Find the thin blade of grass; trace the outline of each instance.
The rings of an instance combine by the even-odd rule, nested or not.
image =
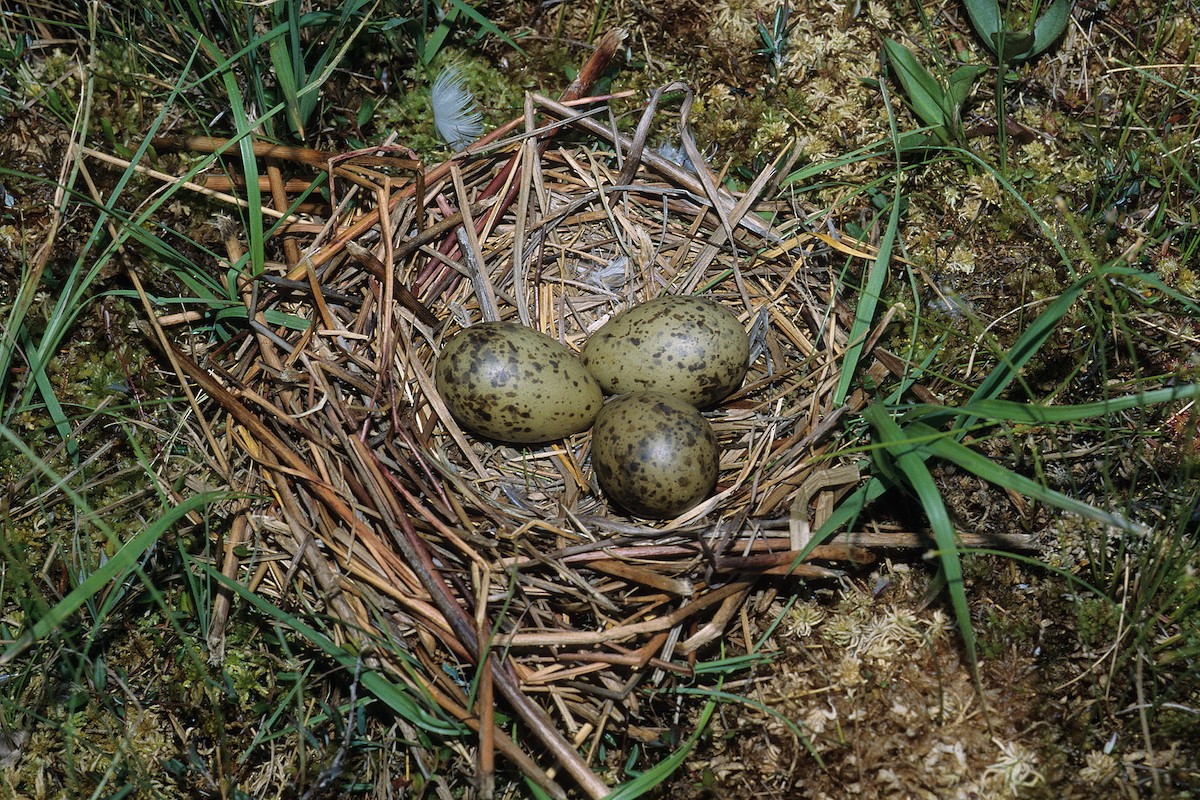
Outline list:
[[[469,729],[434,715],[415,700],[411,688],[396,683],[377,670],[363,666],[360,676],[363,686],[382,702],[412,724],[431,733],[449,736],[460,736],[469,733]],[[210,565],[202,565],[209,578],[228,588],[265,615],[289,627],[343,667],[352,672],[358,668],[358,656],[333,642],[329,637],[251,591],[239,582],[230,580]],[[431,698],[423,698],[433,709],[438,707]]]
[[[863,416],[870,424],[907,485],[916,495],[921,504],[931,528],[937,547],[936,553],[946,582],[959,631],[966,649],[971,672],[977,684],[980,685],[975,638],[963,579],[960,555],[954,530],[940,493],[920,451],[920,446],[913,444],[882,404],[873,403],[864,410]],[[943,433],[942,441],[949,438]]]
[[[432,33],[428,34],[418,49],[420,54],[422,66],[429,67],[444,44],[460,12],[459,7],[452,7],[444,16]]]
[[[621,784],[605,800],[633,800],[655,789],[670,777],[684,762],[706,729],[717,706],[717,702],[714,698],[707,703],[695,724],[695,728],[690,736],[678,749],[630,782]]]
[[[45,370],[56,354],[65,335],[83,308],[89,288],[113,254],[117,252],[121,241],[110,242],[102,254],[96,256],[95,249],[106,234],[107,225],[115,218],[120,219],[115,205],[136,173],[134,166],[144,158],[154,134],[168,117],[180,90],[181,79],[172,90],[163,108],[151,124],[148,134],[133,155],[130,165],[119,177],[93,225],[89,235],[58,294],[58,298],[36,346],[26,348],[30,372],[35,379],[26,383],[16,407],[19,411],[27,407],[35,391],[41,394],[57,430],[68,442],[69,449],[75,453],[75,444],[69,441],[69,427]],[[8,363],[11,357],[11,349],[0,341],[0,365]],[[183,68],[190,70],[196,54],[194,50]],[[24,318],[17,318],[18,326],[24,326]],[[149,210],[139,220],[144,221]]]
[[[853,523],[869,504],[885,493],[893,484],[885,479],[874,475],[865,483],[853,491],[840,503],[822,526],[811,536],[810,540],[800,552],[792,563],[793,568],[803,562],[812,551],[839,530],[846,528]]]
[[[225,493],[205,492],[188,498],[180,504],[164,509],[163,514],[139,533],[121,545],[117,551],[20,635],[0,656],[0,665],[8,663],[30,646],[59,628],[86,603],[115,581],[123,581],[123,575],[137,567],[140,557],[185,516],[226,497]],[[0,435],[36,464],[41,462],[17,436],[5,427],[0,427]],[[68,494],[79,508],[87,508],[86,503],[64,484],[61,489]],[[115,534],[98,519],[92,520],[110,537],[115,538]]]
[[[1132,533],[1142,534],[1146,532],[1145,526],[1129,521],[1117,514],[1108,512],[1050,489],[1027,477],[1009,470],[957,441],[947,433],[941,432],[921,423],[914,423],[903,429],[921,442],[917,447],[918,452],[949,461],[985,480],[996,485],[1019,493],[1027,497],[1112,527]]]
[[[1012,346],[1000,359],[993,371],[982,381],[964,406],[970,406],[985,400],[992,400],[1005,390],[1041,348],[1061,323],[1071,307],[1096,281],[1123,277],[1145,279],[1152,285],[1159,283],[1146,277],[1144,273],[1130,268],[1114,265],[1104,265],[1078,279],[1051,303],[1018,338]],[[948,407],[940,413],[933,413],[925,417],[924,421],[932,425],[942,424],[952,412]],[[974,425],[972,417],[965,417],[957,426],[960,431],[964,431]]]
[[[814,758],[819,766],[824,767],[824,762],[819,752],[815,746],[797,723],[777,710],[760,701],[730,692],[696,687],[680,687],[675,690],[676,694],[702,696],[729,703],[738,703],[755,709],[762,713],[773,717],[782,724],[803,744],[805,748]]]
[[[498,38],[506,44],[524,56],[524,52],[514,40],[500,29],[487,17],[481,13],[473,6],[463,0],[450,0],[450,4],[462,12],[466,16],[473,21],[484,31]]]
[[[263,224],[262,201],[257,162],[254,152],[252,134],[255,127],[249,120],[244,99],[237,81],[234,60],[223,58],[217,46],[205,37],[201,37],[200,44],[217,65],[218,73],[227,93],[231,112],[235,121],[236,139],[240,152],[244,176],[248,221],[245,227],[249,236],[250,271],[252,276],[259,276],[265,267],[265,229]],[[285,105],[280,104],[257,120],[258,125]]]
[[[270,41],[268,50],[276,80],[283,97],[289,125],[302,141],[304,137],[304,121],[301,114],[298,96],[299,83],[294,68],[293,60],[287,44],[283,38],[275,38]]]
[[[839,156],[827,160],[823,159],[807,164],[791,172],[780,182],[781,187],[807,180],[823,173],[830,172],[861,162],[866,161],[880,157],[884,153],[892,153],[895,149],[895,143],[889,139],[871,143]]]
[[[877,255],[869,269],[865,285],[860,292],[854,319],[847,337],[847,346],[843,356],[839,378],[833,399],[834,407],[842,405],[849,393],[875,313],[890,265],[892,251],[898,235],[902,195],[902,165],[899,150],[899,141],[895,118],[886,88],[881,80],[880,89],[888,114],[895,151],[896,164],[894,177],[895,189],[887,225],[880,242]]]
[[[1055,406],[994,399],[972,400],[960,407],[929,405],[918,406],[905,413],[905,420],[916,420],[923,417],[951,415],[981,419],[989,421],[1029,424],[1054,424],[1079,421],[1130,409],[1183,400],[1200,400],[1200,384],[1191,383],[1081,404]]]

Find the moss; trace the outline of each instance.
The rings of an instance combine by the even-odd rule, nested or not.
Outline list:
[[[1039,629],[1036,618],[1022,613],[1012,613],[996,607],[989,607],[984,610],[977,633],[979,650],[982,659],[994,660],[1006,657],[1011,649],[1020,652],[1030,652],[1035,645]]]

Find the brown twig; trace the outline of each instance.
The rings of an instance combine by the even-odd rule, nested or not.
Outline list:
[[[596,800],[608,794],[610,788],[592,772],[571,745],[562,738],[542,709],[528,699],[506,663],[499,662],[494,665],[492,675],[496,685],[509,704],[586,793]],[[394,531],[394,541],[418,576],[421,583],[430,594],[435,605],[450,624],[459,640],[466,645],[473,659],[478,663],[484,647],[477,637],[473,623],[438,571],[424,541],[416,531],[406,513],[398,516],[401,531]],[[372,459],[374,454],[364,448],[361,457]]]

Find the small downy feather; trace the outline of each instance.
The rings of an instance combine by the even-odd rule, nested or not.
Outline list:
[[[479,137],[483,130],[482,115],[478,109],[471,93],[466,87],[460,71],[456,65],[451,64],[441,71],[433,84],[431,92],[434,122],[439,135],[456,151],[461,151],[470,143]]]

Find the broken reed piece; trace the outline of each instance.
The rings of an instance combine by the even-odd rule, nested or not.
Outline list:
[[[434,329],[440,325],[440,319],[423,303],[411,292],[407,285],[401,282],[395,282],[394,289],[397,300],[406,308],[414,314],[419,321]],[[380,280],[384,280],[386,275],[386,266],[369,250],[352,241],[347,243],[346,249],[348,253],[375,277]]]

